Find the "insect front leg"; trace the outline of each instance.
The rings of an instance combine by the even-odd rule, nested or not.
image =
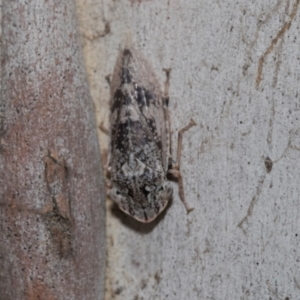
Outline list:
[[[110,189],[112,188],[112,184],[110,178],[111,180],[111,167],[109,163],[110,163],[110,156],[109,158],[108,163],[106,167],[106,186],[109,190]]]
[[[165,72],[166,76],[166,80],[164,84],[163,100],[165,117],[166,125],[166,136],[168,137],[166,140],[166,148],[168,160],[167,163],[169,164],[170,157],[171,157],[172,150],[171,131],[170,133],[171,128],[171,124],[169,110],[168,111],[169,101],[169,95],[170,77],[171,69],[166,69],[166,68],[162,70]]]
[[[111,156],[110,152],[103,150],[102,154],[101,155],[102,159],[102,163],[105,174],[105,179],[106,177],[105,183],[107,184],[105,184],[108,189],[110,189],[112,185],[111,184]]]
[[[110,164],[111,162],[111,154],[109,150],[108,154],[106,150],[105,153],[102,154],[102,160],[104,163],[104,167],[106,175],[106,186],[109,190],[111,187],[111,180],[110,182],[111,168]],[[104,125],[102,121],[100,125],[99,124],[99,129],[105,134],[108,136],[110,135],[110,131]]]
[[[194,209],[189,206],[185,199],[183,182],[180,170],[181,159],[182,145],[183,139],[182,141],[183,135],[183,133],[190,129],[192,127],[196,125],[195,120],[191,119],[190,123],[186,126],[180,130],[179,129],[178,135],[177,152],[177,156],[175,164],[172,164],[169,169],[167,173],[174,177],[175,177],[178,183],[179,193],[180,198],[184,205],[188,213]]]

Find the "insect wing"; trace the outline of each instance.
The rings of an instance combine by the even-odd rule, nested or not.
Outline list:
[[[124,49],[118,57],[111,86],[111,92],[114,97],[112,98],[111,109],[111,122],[112,126],[121,116],[113,112],[123,105],[131,105],[135,107],[137,113],[135,117],[140,119],[144,124],[144,128],[152,137],[157,146],[164,171],[167,172],[168,164],[168,160],[170,155],[169,150],[170,137],[167,119],[167,108],[161,92],[161,87],[148,61],[143,57],[141,53],[133,49]],[[125,89],[131,96],[121,101],[121,96],[124,97]],[[122,86],[123,91],[120,90]]]

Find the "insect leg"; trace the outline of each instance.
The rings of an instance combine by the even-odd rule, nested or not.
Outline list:
[[[170,77],[171,69],[163,69],[166,75],[166,80],[164,86],[163,100],[164,104],[164,111],[166,122],[166,136],[168,137],[166,141],[167,145],[166,147],[166,151],[168,151],[167,155],[168,159],[167,164],[170,165],[171,163],[172,144],[171,137],[171,125],[170,116],[168,108],[169,102],[169,93]]]
[[[106,128],[103,123],[105,122],[101,122],[100,126],[99,124],[99,129],[108,136],[110,135],[110,133],[109,129]]]
[[[111,168],[110,164],[111,158],[111,154],[109,151],[108,153],[104,153],[102,156],[102,161],[106,162],[104,163],[105,167],[104,168],[106,171],[106,179],[107,177],[106,184],[107,188],[111,189],[111,183],[110,179],[111,175]],[[100,125],[99,124],[99,129],[105,134],[109,136],[110,132],[104,125],[102,121]]]
[[[169,96],[169,92],[170,78],[171,69],[169,68],[164,68],[163,70],[166,74],[166,80],[164,88],[164,96],[163,94],[164,98],[168,101],[167,102],[166,104],[168,105]]]
[[[169,174],[176,178],[178,183],[179,193],[180,198],[184,205],[188,213],[194,209],[194,208],[189,207],[189,206],[185,199],[183,182],[180,170],[181,158],[182,147],[182,143],[183,133],[190,129],[192,127],[196,125],[195,120],[191,119],[190,123],[179,131],[178,134],[177,155],[176,161],[174,165],[173,164],[169,170],[168,169],[168,174]]]

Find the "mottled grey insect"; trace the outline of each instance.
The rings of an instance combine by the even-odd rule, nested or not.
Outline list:
[[[166,83],[164,95],[151,67],[145,58],[139,52],[127,46],[120,54],[117,60],[111,84],[111,115],[110,119],[111,125],[110,131],[111,137],[110,155],[108,171],[110,179],[109,188],[109,197],[118,204],[119,208],[137,220],[145,223],[153,220],[163,211],[171,197],[173,192],[172,188],[166,178],[169,174],[178,179],[180,197],[188,212],[192,210],[185,201],[181,175],[179,170],[182,139],[182,133],[196,124],[193,120],[184,128],[180,130],[179,134],[177,154],[177,162],[173,164],[170,157],[170,141],[169,118],[167,107],[168,99],[167,95],[168,79]],[[169,75],[169,71],[167,71],[167,79]]]

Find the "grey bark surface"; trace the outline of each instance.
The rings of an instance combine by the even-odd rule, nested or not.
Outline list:
[[[2,91],[1,95],[0,160],[0,300],[49,299],[104,299],[105,252],[105,213],[104,188],[93,104],[89,93],[78,34],[74,2],[70,0],[64,1],[44,1],[2,0],[2,60],[1,73]]]
[[[83,1],[77,0],[77,6],[80,13],[81,27],[90,85],[98,114],[98,126],[102,121],[108,128],[109,87],[104,77],[112,73],[117,55],[128,32],[132,35],[135,47],[149,59],[163,85],[165,78],[162,68],[171,68],[170,95],[170,110],[173,135],[173,146],[176,146],[177,131],[188,123],[191,117],[199,124],[185,134],[181,170],[183,176],[187,202],[196,209],[188,215],[175,191],[172,203],[158,220],[148,225],[141,224],[120,212],[112,203],[108,202],[107,236],[108,248],[107,290],[106,299],[254,299],[300,299],[300,208],[299,204],[300,186],[299,161],[300,157],[299,50],[299,27],[300,23],[299,0],[283,1],[242,1],[157,0]],[[100,132],[103,154],[107,149],[107,138]]]

